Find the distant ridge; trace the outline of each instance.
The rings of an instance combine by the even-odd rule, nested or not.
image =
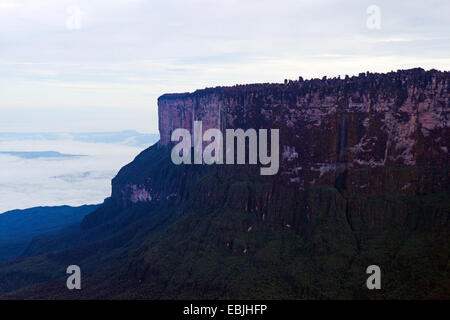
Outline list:
[[[81,157],[86,155],[66,154],[54,151],[0,151],[0,154],[4,154],[13,156],[26,159],[43,158],[58,158],[77,157]]]
[[[58,231],[80,221],[83,217],[96,209],[100,205],[86,205],[78,207],[63,206],[47,207],[37,207],[21,210],[16,210],[8,211],[0,215],[0,263],[19,257],[26,248],[32,239],[34,237]]]
[[[125,130],[127,131],[107,132],[85,132],[87,133],[74,132],[0,132],[0,141],[17,139],[18,140],[70,140],[82,142],[103,143],[119,143],[139,147],[147,147],[157,142],[159,138],[159,134],[155,133],[142,133],[132,130]]]

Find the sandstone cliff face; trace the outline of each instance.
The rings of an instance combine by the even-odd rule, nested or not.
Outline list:
[[[449,130],[449,72],[441,72],[434,70],[413,69],[385,74],[362,73],[357,77],[287,81],[283,84],[261,84],[211,88],[183,94],[165,94],[158,99],[159,113],[160,145],[170,147],[171,132],[178,128],[185,128],[192,132],[193,121],[202,120],[204,132],[209,128],[232,128],[279,129],[281,166],[278,174],[285,184],[296,185],[300,191],[312,185],[331,185],[348,192],[361,194],[398,193],[412,194],[432,192],[448,187],[448,174],[438,170],[448,168]],[[146,184],[126,186],[127,190],[121,190],[131,202],[152,201]]]

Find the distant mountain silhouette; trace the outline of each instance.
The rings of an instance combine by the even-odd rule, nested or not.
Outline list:
[[[22,132],[0,132],[0,141],[4,140],[8,141],[13,140],[50,140],[54,141],[61,140],[70,140],[82,142],[101,143],[119,143],[121,144],[139,147],[147,147],[157,142],[159,138],[159,134],[140,133],[133,130],[125,130],[127,131],[107,132],[93,132],[79,133],[75,132],[71,133],[45,132],[24,133]]]
[[[4,154],[13,156],[26,159],[45,158],[58,158],[77,157],[84,156],[86,155],[65,154],[59,152],[53,151],[0,151],[0,154]]]
[[[0,214],[0,262],[11,260],[19,257],[29,244],[32,238],[56,232],[82,220],[84,216],[90,213],[100,206],[97,205],[87,205],[79,207],[62,206],[50,207],[38,207],[22,210],[13,210]]]

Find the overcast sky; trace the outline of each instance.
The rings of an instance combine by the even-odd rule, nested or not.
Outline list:
[[[428,69],[449,70],[450,1],[421,1],[255,0],[168,0],[162,1],[124,0],[0,0],[0,131],[93,131],[134,129],[145,132],[157,132],[157,97],[163,93],[192,91],[198,88],[241,83],[270,82],[281,82],[286,78],[292,79],[353,74],[366,71],[382,72],[419,66]]]

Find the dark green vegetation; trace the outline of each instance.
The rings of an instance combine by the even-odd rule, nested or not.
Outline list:
[[[100,206],[95,205],[87,205],[79,207],[71,207],[67,206],[53,207],[38,207],[22,210],[15,210],[0,214],[0,262],[11,260],[19,257],[27,247],[33,237],[41,236],[55,232],[67,227],[72,224],[80,222],[84,216],[90,213]]]
[[[257,168],[246,166],[175,166],[170,163],[168,150],[155,145],[142,153],[130,164],[122,169],[113,182],[113,196],[104,205],[84,218],[80,225],[60,233],[33,241],[22,260],[0,265],[0,291],[3,298],[118,298],[181,299],[185,298],[310,299],[394,298],[399,299],[450,298],[449,248],[449,224],[450,200],[448,191],[418,195],[391,194],[367,195],[349,194],[332,186],[313,186],[303,191],[279,182],[277,177],[260,177]],[[128,183],[143,184],[150,176],[154,197],[152,202],[126,203],[119,191]],[[68,291],[65,286],[65,268],[71,264],[78,264],[82,270],[82,291]],[[378,264],[382,271],[382,291],[369,291],[365,286],[367,265]],[[169,190],[172,197],[163,197]]]

